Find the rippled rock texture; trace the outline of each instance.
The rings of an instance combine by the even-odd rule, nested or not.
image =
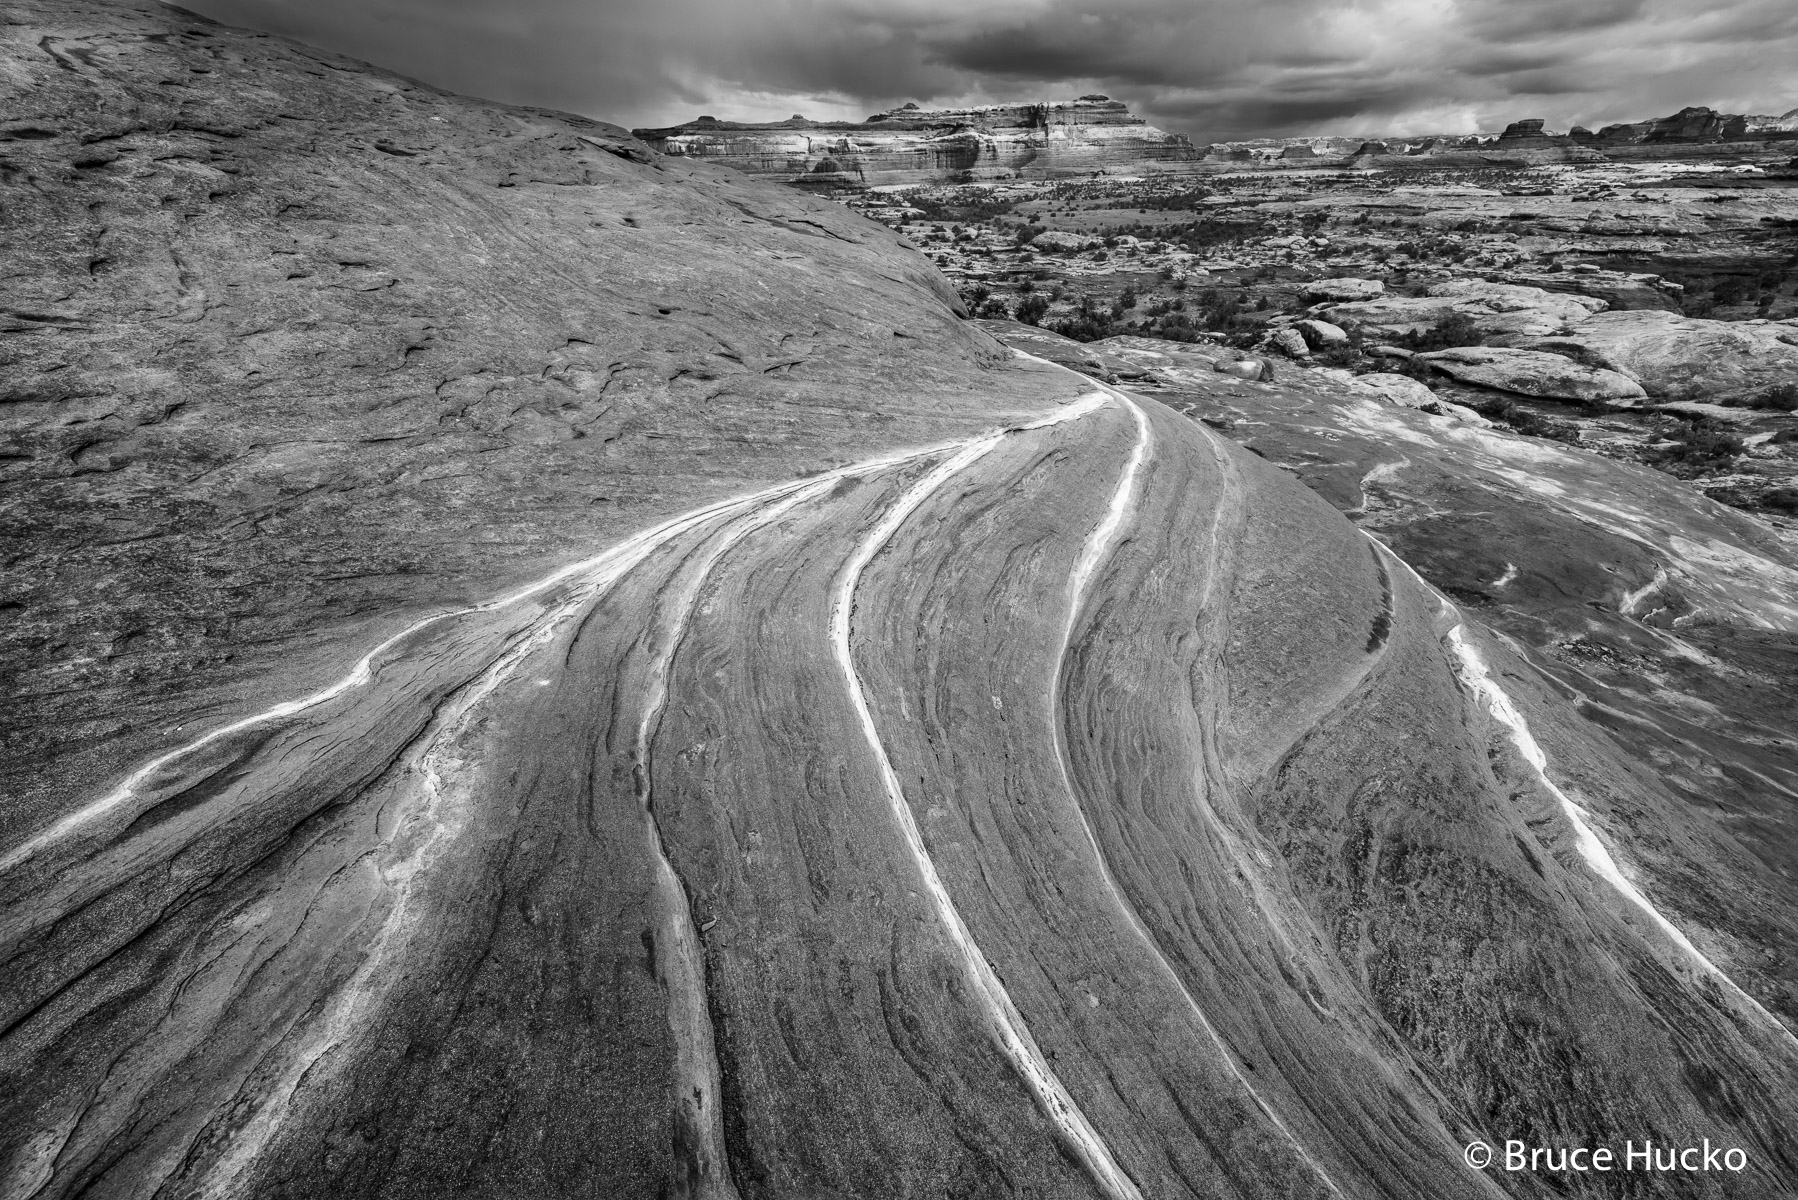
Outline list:
[[[1666,1195],[1782,1197],[1798,1178],[1791,888],[1780,816],[1796,782],[1771,692],[1708,690],[1727,637],[1774,656],[1793,623],[1788,559],[1708,509],[1647,539],[1560,540],[1529,588],[1631,586],[1595,655],[1660,646],[1692,704],[1575,680],[1458,591],[1419,579],[1465,540],[1378,543],[1303,483],[1167,405],[1007,348],[959,317],[936,272],[884,230],[805,196],[654,154],[612,126],[448,96],[352,62],[149,6],[24,2],[5,18],[4,232],[21,251],[4,293],[7,800],[0,812],[0,1173],[8,1196],[1383,1197],[1614,1195],[1610,1181],[1468,1171],[1465,1141],[1727,1143],[1751,1165]],[[1431,418],[1387,404],[1358,446],[1403,455]],[[1716,569],[1638,587],[1661,546]],[[1732,617],[1710,642],[1673,623],[1699,605]],[[1508,470],[1439,455],[1444,488]]]
[[[856,187],[1026,178],[1037,179],[1112,173],[1148,173],[1182,169],[1199,155],[1186,137],[1157,129],[1131,114],[1125,105],[1100,95],[1073,101],[926,111],[913,105],[872,116],[862,123],[813,122],[797,116],[782,122],[762,124],[722,122],[708,116],[678,127],[636,130],[636,135],[665,154],[725,165],[756,175],[815,185]]]

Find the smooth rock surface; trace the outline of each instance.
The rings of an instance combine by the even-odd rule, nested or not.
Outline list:
[[[1468,424],[1483,428],[1491,428],[1493,423],[1469,407],[1440,398],[1428,387],[1409,376],[1378,372],[1354,376],[1349,381],[1354,388],[1371,389],[1383,399],[1398,405],[1436,415],[1449,416]]]
[[[1557,271],[1535,270],[1510,270],[1498,276],[1500,282],[1552,291],[1577,293],[1603,300],[1611,311],[1655,309],[1678,313],[1681,309],[1682,287],[1653,274],[1588,268]]]
[[[1605,309],[1605,302],[1594,297],[1547,291],[1541,288],[1459,279],[1430,286],[1422,297],[1387,296],[1374,300],[1328,305],[1315,310],[1319,318],[1370,337],[1421,333],[1455,315],[1467,318],[1482,335],[1546,335],[1582,322]]]
[[[1417,359],[1464,382],[1526,395],[1590,403],[1628,405],[1647,398],[1642,386],[1629,377],[1612,370],[1585,366],[1560,354],[1501,347],[1478,346],[1446,349],[1417,355]]]
[[[1517,344],[1574,357],[1583,363],[1635,377],[1651,397],[1670,400],[1731,400],[1773,384],[1798,380],[1798,327],[1780,323],[1720,322],[1655,311],[1603,313],[1555,337],[1521,340]]]
[[[935,269],[882,228],[799,193],[652,153],[612,126],[441,94],[359,63],[148,5],[23,0],[0,26],[4,231],[18,268],[3,281],[7,550],[7,796],[0,815],[0,1174],[5,1195],[62,1198],[940,1197],[1542,1200],[1544,1184],[1462,1165],[1469,1140],[1632,1138],[1745,1147],[1729,1200],[1786,1198],[1798,1180],[1790,743],[1783,738],[1798,563],[1766,530],[1657,476],[1386,404],[1330,373],[1281,365],[1278,387],[1220,372],[1240,351],[1070,344],[1030,329],[1020,358],[966,320]],[[1049,354],[1123,375],[1166,402],[1099,385]],[[1185,416],[1209,418],[1260,422],[1245,449]]]
[[[1349,334],[1340,327],[1328,322],[1312,319],[1301,319],[1293,325],[1313,348],[1324,348],[1343,345],[1349,342]]]
[[[1369,300],[1384,294],[1385,286],[1384,281],[1345,277],[1311,281],[1303,286],[1302,293],[1307,300],[1318,301],[1348,302]]]

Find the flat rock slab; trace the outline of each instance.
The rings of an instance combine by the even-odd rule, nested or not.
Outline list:
[[[1522,349],[1478,346],[1454,348],[1421,354],[1415,357],[1461,381],[1535,397],[1627,406],[1647,398],[1642,386],[1620,372],[1585,366],[1563,355]]]
[[[1349,277],[1340,277],[1312,281],[1304,286],[1302,293],[1306,298],[1315,301],[1349,302],[1370,300],[1383,295],[1386,289],[1383,281]]]
[[[1686,317],[1663,311],[1644,310],[1601,313],[1555,336],[1518,340],[1511,344],[1568,355],[1586,364],[1625,374],[1639,381],[1650,397],[1669,400],[1726,401],[1766,387],[1798,379],[1798,324],[1787,322],[1728,322]]]
[[[1317,317],[1351,331],[1358,330],[1369,336],[1417,335],[1455,316],[1466,317],[1481,334],[1546,335],[1580,323],[1606,308],[1605,302],[1594,297],[1549,291],[1540,288],[1472,281],[1453,281],[1431,286],[1423,297],[1388,296],[1372,300],[1324,306],[1313,310]]]

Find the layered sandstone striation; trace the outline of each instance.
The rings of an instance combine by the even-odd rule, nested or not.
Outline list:
[[[1776,1200],[1798,1185],[1790,743],[1783,736],[1798,563],[1777,537],[1659,476],[1416,411],[1326,372],[1263,386],[1235,355],[1023,340],[1021,358],[965,319],[936,269],[887,230],[810,195],[657,153],[611,125],[447,95],[356,62],[140,2],[16,0],[0,27],[0,218],[11,257],[0,290],[6,800],[0,807],[0,1195],[73,1197],[946,1197],[1489,1200],[1606,1196],[1609,1181],[1469,1172],[1460,1148],[1474,1139],[1578,1145],[1613,1136],[1743,1148],[1731,1200]],[[1092,353],[1155,397],[1044,360]],[[1259,423],[1245,450],[1186,414]]]
[[[1664,118],[1561,133],[1548,131],[1542,118],[1520,119],[1493,135],[1327,136],[1240,139],[1195,146],[1187,137],[1149,126],[1120,102],[1096,95],[1069,101],[929,110],[911,104],[871,116],[862,122],[820,122],[797,115],[774,123],[729,122],[705,115],[680,126],[635,130],[633,135],[666,155],[714,162],[749,173],[815,186],[838,188],[1080,177],[1323,167],[1390,170],[1525,167],[1702,154],[1753,155],[1769,152],[1798,137],[1798,110],[1781,116],[1723,114],[1707,108],[1688,108]]]
[[[1150,126],[1120,103],[1099,95],[1071,101],[923,111],[914,104],[874,115],[862,123],[809,121],[801,116],[770,124],[726,123],[707,116],[682,126],[634,131],[637,137],[668,155],[720,163],[749,173],[814,184],[864,186],[1181,171],[1198,156],[1189,139]]]

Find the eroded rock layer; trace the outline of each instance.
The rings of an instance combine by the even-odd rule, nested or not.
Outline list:
[[[1198,156],[1187,137],[1162,131],[1132,115],[1123,104],[1099,95],[1073,101],[925,111],[912,106],[877,114],[862,123],[813,122],[797,116],[783,122],[763,124],[721,122],[707,116],[680,127],[635,130],[636,135],[665,154],[715,163],[758,175],[829,186],[867,186],[1181,170]]]
[[[957,315],[935,270],[879,227],[807,197],[655,154],[611,126],[447,96],[355,63],[150,6],[25,2],[3,28],[5,235],[24,252],[4,291],[8,797],[0,816],[0,1178],[15,1196],[1384,1197],[1610,1195],[1609,1181],[1468,1170],[1465,1142],[1721,1144],[1743,1149],[1745,1169],[1678,1194],[1777,1198],[1798,1178],[1798,1053],[1776,973],[1751,962],[1790,929],[1787,898],[1730,822],[1631,757],[1639,743],[1297,480],[1168,406],[1006,348]],[[1790,778],[1789,747],[1762,746],[1737,779],[1764,831]],[[1798,621],[1774,582],[1728,593],[1776,632]],[[1668,882],[1709,859],[1723,872],[1713,907]]]

